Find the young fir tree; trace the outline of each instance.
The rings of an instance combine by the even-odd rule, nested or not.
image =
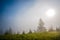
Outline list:
[[[30,31],[29,29],[29,34],[32,33],[31,29]]]
[[[25,31],[23,31],[22,34],[25,34]]]
[[[45,32],[46,30],[46,28],[44,26],[44,21],[43,23],[42,19],[40,19],[37,31],[40,32]]]
[[[53,26],[51,25],[48,31],[50,32],[54,31]]]
[[[9,28],[10,29],[5,31],[5,35],[10,34],[12,34],[12,30],[13,29]]]
[[[56,27],[56,31],[59,32],[60,32],[60,27]]]

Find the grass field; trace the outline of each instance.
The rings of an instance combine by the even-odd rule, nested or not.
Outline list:
[[[60,33],[56,32],[43,32],[39,33],[35,33],[25,34],[19,34],[7,35],[0,35],[0,40],[60,40]]]

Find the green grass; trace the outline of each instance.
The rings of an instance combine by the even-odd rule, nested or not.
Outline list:
[[[20,34],[8,35],[0,35],[0,40],[60,40],[60,33],[56,32],[40,32],[42,33],[37,33],[25,34]]]

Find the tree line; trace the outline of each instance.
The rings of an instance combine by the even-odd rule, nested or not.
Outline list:
[[[59,32],[60,32],[60,27],[56,27],[55,31],[53,28],[53,26],[50,27],[48,31],[47,31],[46,27],[44,27],[45,24],[41,18],[39,21],[39,26],[38,24],[37,29],[38,30],[34,31],[35,33],[40,32],[54,32],[52,31],[56,32],[54,31]],[[13,34],[13,32],[11,28],[7,29],[9,30],[6,30],[4,34],[6,35],[9,34]],[[27,33],[30,33],[28,34],[33,33],[32,30],[28,30],[30,31]],[[22,34],[25,34],[25,31],[23,31]],[[18,31],[17,34],[20,34]]]

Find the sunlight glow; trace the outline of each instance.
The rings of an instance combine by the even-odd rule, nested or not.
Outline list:
[[[55,10],[53,9],[49,9],[46,13],[47,16],[49,17],[53,17],[55,14]]]

